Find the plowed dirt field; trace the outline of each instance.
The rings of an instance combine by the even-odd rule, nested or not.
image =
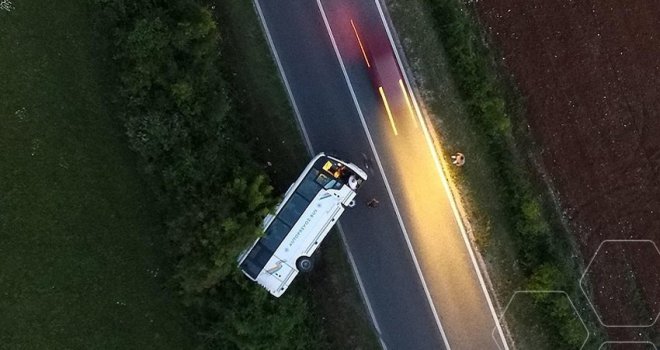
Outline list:
[[[603,242],[607,240],[650,240],[660,247],[660,1],[652,0],[568,0],[477,0],[476,5],[480,18],[500,53],[500,58],[514,78],[526,102],[527,119],[534,138],[539,145],[544,166],[551,178],[565,215],[578,242],[586,265],[594,258],[587,275],[594,295],[592,299],[604,325],[651,325],[660,311],[660,254],[650,242]],[[610,339],[659,341],[660,321],[653,327],[638,329],[607,328]]]

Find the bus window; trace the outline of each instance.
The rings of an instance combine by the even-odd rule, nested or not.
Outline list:
[[[273,255],[273,251],[271,251],[259,242],[254,247],[250,252],[248,258],[244,260],[243,266],[249,276],[256,279],[258,275],[268,261]]]
[[[278,215],[279,219],[290,227],[293,227],[302,214],[306,209],[309,203],[309,202],[297,193],[292,194],[292,195]]]
[[[338,183],[335,179],[331,180],[325,184],[324,189],[330,189],[334,188],[337,183]]]
[[[263,245],[269,249],[275,251],[288,233],[290,228],[283,223],[279,219],[275,219],[266,231],[266,233],[262,240]]]
[[[298,193],[308,201],[312,201],[318,193],[320,188],[319,184],[316,183],[315,179],[319,172],[318,170],[312,169],[305,177],[301,183],[296,191]]]
[[[332,179],[328,176],[326,174],[320,173],[316,179],[316,182],[323,187],[325,187],[328,182],[332,181]]]

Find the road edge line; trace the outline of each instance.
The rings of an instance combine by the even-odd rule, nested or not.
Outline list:
[[[271,53],[275,59],[280,77],[284,84],[289,98],[293,107],[298,123],[305,140],[306,145],[310,155],[314,155],[314,150],[304,124],[287,79],[276,48],[268,29],[267,24],[258,0],[252,0],[257,11],[263,30],[266,34],[267,39]],[[382,338],[380,328],[372,308],[371,303],[368,297],[352,254],[346,240],[343,230],[338,221],[337,226],[350,263],[359,287],[362,298],[365,303],[373,325],[377,333],[379,341],[384,350],[388,350]]]
[[[310,153],[310,157],[314,155],[313,147],[301,116],[296,102],[289,84],[278,54],[273,41],[260,5],[258,0],[253,0],[253,3],[256,9],[264,32],[265,32],[271,53],[275,59],[278,69],[280,77],[285,86],[286,91],[293,108],[300,129],[304,137],[307,148]]]
[[[462,218],[459,213],[458,206],[447,180],[444,174],[444,170],[440,164],[438,159],[439,155],[434,148],[431,152],[435,154],[434,161],[446,191],[450,200],[453,214],[461,232],[463,240],[466,245],[483,292],[485,296],[494,321],[501,339],[506,350],[509,350],[504,334],[494,308],[488,288],[486,287],[480,264],[476,261],[476,257],[466,231]],[[389,40],[398,62],[407,85],[408,90],[412,90],[410,82],[409,78],[398,51],[388,24],[385,18],[384,12],[381,5],[380,0],[374,0],[378,8],[381,20],[387,32]],[[421,111],[413,91],[409,91],[412,100],[418,117],[427,127],[423,128],[425,137],[430,140],[432,145],[436,144],[429,134],[426,119],[421,117]]]
[[[367,307],[368,312],[370,316],[374,322],[374,326],[378,334],[378,338],[380,343],[384,350],[387,350],[387,347],[381,335],[382,334],[379,326],[377,322],[375,322],[376,317],[370,302],[366,296],[366,290],[362,282],[359,272],[355,263],[353,255],[349,248],[343,229],[340,222],[337,223],[337,228],[340,234],[341,239],[346,251],[356,279],[357,280],[360,291],[364,298],[364,301]]]

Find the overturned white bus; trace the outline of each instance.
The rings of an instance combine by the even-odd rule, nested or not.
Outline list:
[[[283,294],[299,272],[307,272],[312,269],[313,263],[311,256],[343,213],[346,207],[353,207],[356,191],[367,178],[366,173],[355,165],[321,153],[312,159],[295,183],[288,189],[282,201],[277,207],[274,215],[268,215],[263,221],[264,236],[257,239],[254,244],[240,255],[238,260],[239,266],[245,275],[265,288],[277,298]]]

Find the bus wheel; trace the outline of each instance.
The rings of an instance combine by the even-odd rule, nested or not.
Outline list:
[[[355,200],[351,200],[353,201],[349,202],[347,206],[351,208],[352,208],[356,205],[356,201]]]
[[[305,256],[301,257],[297,260],[296,265],[297,269],[301,272],[306,273],[310,272],[313,268],[314,264],[312,259],[309,257]]]

